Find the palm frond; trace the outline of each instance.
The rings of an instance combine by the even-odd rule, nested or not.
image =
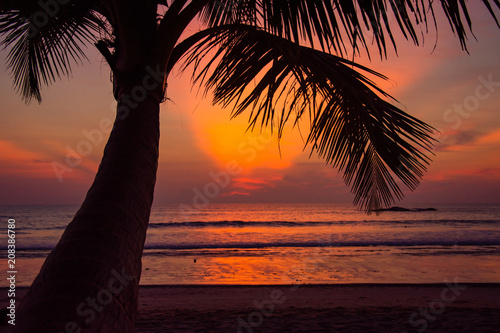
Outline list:
[[[50,15],[34,2],[30,7],[25,5],[19,8],[0,11],[0,33],[3,37],[2,46],[9,49],[7,64],[12,74],[14,86],[26,102],[30,102],[33,98],[40,102],[41,98],[40,90],[42,85],[48,85],[63,76],[71,75],[71,63],[81,63],[86,57],[82,48],[86,43],[94,42],[101,23],[96,13],[92,11],[92,1],[73,1],[65,5],[60,5],[55,15]]]
[[[241,0],[225,1],[215,0],[201,14],[202,21],[211,26],[226,24],[242,23],[259,27],[270,33],[299,43],[305,41],[312,45],[319,43],[322,49],[332,51],[343,57],[348,51],[346,45],[357,51],[364,48],[368,53],[372,43],[376,44],[380,55],[386,56],[388,43],[397,51],[394,33],[398,30],[409,40],[416,44],[421,43],[422,36],[428,31],[430,21],[437,28],[435,9],[441,7],[451,28],[456,34],[463,49],[466,50],[466,43],[471,26],[467,3],[463,0],[377,0],[371,1],[357,0]],[[500,7],[499,0],[481,0],[498,23],[492,4]]]
[[[391,98],[378,88],[365,74],[383,78],[383,76],[365,67],[339,57],[306,47],[300,46],[288,40],[248,26],[236,25],[225,33],[212,34],[195,46],[185,61],[185,65],[203,66],[193,76],[194,81],[200,83],[204,82],[207,90],[213,91],[214,102],[226,107],[233,105],[233,117],[250,108],[250,126],[275,126],[278,130],[278,137],[282,136],[285,123],[292,117],[296,123],[306,114],[310,124],[310,132],[306,144],[329,164],[343,172],[345,183],[352,186],[356,202],[362,208],[370,210],[389,205],[403,196],[395,177],[412,190],[416,188],[430,160],[420,150],[430,152],[432,148],[431,127],[406,113],[384,99]]]

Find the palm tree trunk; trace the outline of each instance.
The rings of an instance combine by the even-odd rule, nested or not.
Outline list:
[[[158,162],[159,124],[159,97],[149,92],[145,100],[137,103],[125,98],[119,101],[116,121],[104,151],[104,155],[95,179],[81,207],[65,231],[56,247],[47,258],[41,270],[18,309],[16,332],[133,332],[138,301],[138,287],[141,271],[141,259],[152,202]]]

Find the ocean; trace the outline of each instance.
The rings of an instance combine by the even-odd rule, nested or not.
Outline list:
[[[325,204],[213,204],[205,209],[186,211],[176,205],[153,207],[143,258],[141,285],[183,284],[299,284],[380,283],[436,283],[455,280],[465,283],[500,282],[500,205],[420,205],[407,208],[423,208],[434,207],[438,211],[425,211],[385,212],[368,215],[359,211],[353,205]],[[77,210],[79,206],[0,206],[0,218],[3,232],[0,246],[4,254],[7,246],[7,220],[16,219],[16,263],[18,271],[17,286],[30,286],[44,260]],[[0,269],[7,271],[6,255],[2,256]]]

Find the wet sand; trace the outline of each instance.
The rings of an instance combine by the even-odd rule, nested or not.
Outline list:
[[[316,285],[228,286],[215,285],[161,286],[141,286],[136,332],[332,332],[500,332],[500,284],[458,284],[451,282],[447,284],[372,284]],[[1,288],[0,304],[3,308],[7,301],[5,288]],[[19,290],[19,297],[25,293],[25,287]]]
[[[281,286],[194,286],[142,287],[141,292],[139,319],[137,325],[137,332],[195,331],[199,332],[402,332],[500,332],[500,285],[479,284],[457,285],[452,283],[448,286],[444,284],[428,285],[313,285]]]

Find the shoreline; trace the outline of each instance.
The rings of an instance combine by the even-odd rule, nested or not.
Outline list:
[[[278,285],[140,285],[139,290],[139,307],[136,332],[159,332],[174,331],[197,332],[280,332],[284,331],[299,332],[305,331],[324,332],[419,332],[498,332],[500,325],[500,283],[457,283],[453,282],[448,283],[416,284],[312,284]],[[6,288],[0,288],[0,306],[4,307],[7,299]],[[26,286],[17,289],[19,297],[25,294]]]

